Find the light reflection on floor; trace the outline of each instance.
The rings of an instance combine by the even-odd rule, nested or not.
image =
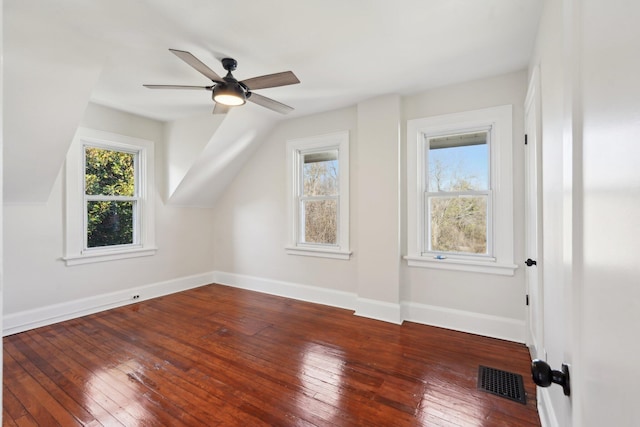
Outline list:
[[[342,405],[343,393],[340,392],[343,385],[344,371],[344,353],[340,350],[314,343],[311,343],[306,346],[302,355],[299,373],[299,378],[304,388],[313,392],[312,397],[317,400],[326,403],[330,413],[325,415],[324,417],[328,416],[327,421],[331,422],[339,419]]]
[[[134,361],[129,361],[115,367],[96,370],[85,384],[86,406],[89,412],[93,414],[109,413],[115,416],[118,421],[129,427],[136,427],[147,424],[148,420],[153,420],[153,408],[149,407],[151,403],[145,396],[144,390],[138,389],[137,385],[126,387],[120,386],[116,388],[112,385],[114,378],[123,377],[128,377],[121,380],[131,383],[142,383],[141,374],[142,376],[145,368]]]

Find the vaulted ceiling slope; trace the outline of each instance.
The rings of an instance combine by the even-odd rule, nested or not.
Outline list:
[[[75,131],[89,102],[171,123],[210,113],[213,105],[208,91],[151,91],[142,87],[142,83],[208,85],[206,78],[169,53],[168,48],[190,51],[221,75],[220,59],[229,56],[239,61],[235,77],[241,79],[288,70],[295,71],[302,84],[262,90],[263,94],[295,107],[294,117],[352,105],[365,99],[388,93],[409,94],[439,86],[505,73],[526,67],[533,43],[542,0],[352,0],[299,1],[213,0],[5,0],[3,17],[4,45],[4,129],[5,201],[16,203],[41,203],[46,201]],[[189,195],[202,193],[219,172],[225,176],[220,182],[228,182],[245,155],[232,146],[238,137],[240,146],[251,147],[281,116],[248,104],[236,110],[202,142],[201,154],[190,159],[174,182],[175,202],[182,204],[214,203],[213,193],[197,201]],[[206,168],[210,161],[216,163],[215,174]]]

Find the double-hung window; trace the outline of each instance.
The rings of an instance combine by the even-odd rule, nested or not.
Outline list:
[[[331,134],[288,141],[287,148],[289,195],[288,201],[289,221],[289,243],[286,248],[287,253],[295,255],[316,256],[341,259],[348,259],[350,255],[349,246],[349,148],[347,131]]]
[[[512,107],[508,105],[466,112],[409,120],[407,130],[407,239],[408,253],[405,257],[410,267],[417,267],[469,271],[506,275],[513,275],[517,267],[513,261],[514,256],[513,225]]]
[[[442,257],[451,254],[483,257],[492,254],[490,234],[492,198],[489,170],[490,158],[490,127],[458,134],[450,134],[439,136],[425,136],[423,151],[426,165],[424,201],[425,231],[423,247],[424,253]]]
[[[140,150],[113,149],[100,146],[84,145],[85,182],[84,191],[85,226],[84,234],[86,238],[85,245],[86,251],[95,248],[135,246],[139,244],[140,206],[140,188],[139,167]]]
[[[72,265],[114,260],[155,254],[154,211],[154,147],[151,141],[84,128],[79,128],[68,152],[65,165],[66,189],[66,230],[64,258],[67,265]]]
[[[339,168],[338,149],[321,150],[299,151],[299,170],[298,200],[299,224],[298,243],[302,244],[326,246],[337,246],[339,227],[338,221],[339,215]]]

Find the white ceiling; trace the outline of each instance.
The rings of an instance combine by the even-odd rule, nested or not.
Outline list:
[[[212,110],[211,92],[156,90],[143,89],[142,83],[202,85],[211,83],[167,50],[171,48],[190,51],[217,72],[224,75],[219,59],[230,55],[239,62],[235,76],[239,79],[288,70],[293,70],[302,82],[298,85],[256,91],[295,107],[294,115],[304,115],[354,104],[361,100],[389,93],[408,94],[430,88],[504,73],[525,68],[531,53],[542,0],[374,0],[137,0],[5,0],[6,19],[29,19],[37,29],[22,33],[22,43],[9,43],[4,52],[13,58],[41,52],[41,61],[55,61],[50,52],[60,50],[60,61],[70,54],[86,55],[91,46],[102,53],[102,70],[91,94],[91,101],[151,118],[170,120]],[[33,84],[54,84],[41,75]],[[251,104],[245,108],[262,108]],[[26,47],[22,53],[14,50]]]
[[[363,100],[386,94],[405,95],[444,85],[488,77],[526,68],[531,54],[542,0],[146,0],[3,0],[3,71],[4,201],[11,203],[43,203],[48,200],[73,136],[90,102],[164,121],[188,121],[195,117],[208,124],[213,104],[208,91],[148,90],[143,84],[210,85],[210,81],[171,53],[168,48],[190,51],[220,74],[225,74],[218,60],[230,56],[240,63],[234,74],[239,80],[292,69],[302,84],[255,91],[296,108],[288,117],[250,103],[227,115],[221,128],[205,140],[188,142],[206,148],[191,165],[183,165],[184,173],[167,202],[210,207],[267,131],[279,120],[355,105]],[[229,148],[238,149],[237,139],[252,135],[242,152],[222,164],[218,154]]]

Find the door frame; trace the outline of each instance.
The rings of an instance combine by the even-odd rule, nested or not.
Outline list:
[[[543,250],[542,195],[542,140],[540,85],[540,68],[536,66],[533,70],[529,84],[524,106],[524,125],[526,137],[525,156],[525,258],[530,258],[536,261],[536,265],[531,267],[525,266],[525,277],[526,295],[529,303],[526,307],[526,341],[533,359],[546,359],[546,351],[544,345],[544,307]],[[529,184],[533,180],[535,194],[529,194],[531,188]],[[530,225],[531,217],[535,217],[535,226]],[[532,285],[531,280],[537,282]],[[535,210],[532,215],[531,209]],[[528,162],[533,162],[532,166]]]

